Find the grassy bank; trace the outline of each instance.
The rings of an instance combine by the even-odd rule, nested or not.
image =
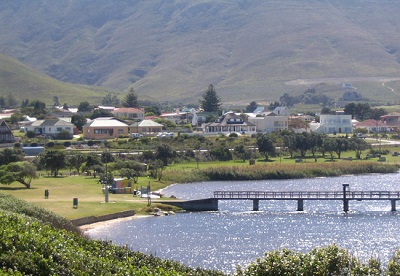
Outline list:
[[[347,174],[386,173],[391,173],[399,171],[397,165],[378,162],[358,161],[343,161],[339,162],[298,163],[294,164],[261,162],[251,166],[246,163],[223,163],[219,162],[211,163],[206,166],[202,163],[197,170],[196,164],[182,164],[169,166],[163,173],[161,181],[141,176],[134,188],[145,187],[150,184],[152,191],[164,188],[173,183],[182,183],[223,180],[253,180],[276,179],[287,179],[336,176]],[[64,176],[55,178],[45,176],[32,180],[32,189],[27,189],[17,183],[10,185],[0,185],[0,192],[14,196],[32,203],[39,207],[44,208],[68,219],[75,219],[90,216],[99,216],[133,209],[137,214],[147,214],[155,204],[149,208],[147,200],[135,197],[131,194],[109,194],[109,203],[105,203],[105,197],[98,182],[98,178],[83,176]],[[73,208],[73,198],[78,198],[78,208]],[[49,198],[44,198],[45,190],[49,190]]]

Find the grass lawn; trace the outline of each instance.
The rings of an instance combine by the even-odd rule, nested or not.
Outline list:
[[[82,217],[109,214],[127,210],[134,210],[138,213],[144,212],[144,208],[147,207],[147,199],[143,199],[134,197],[130,194],[109,194],[109,203],[105,204],[105,197],[98,182],[98,178],[82,176],[67,176],[54,178],[45,176],[32,181],[31,189],[27,189],[22,185],[15,182],[11,185],[6,185],[0,184],[0,192],[10,194],[16,197],[33,203],[39,206],[52,211],[69,219],[81,218]],[[150,181],[152,191],[164,187],[168,184],[166,183],[160,183],[156,181]],[[138,187],[140,190],[140,185],[147,186],[149,182],[147,178],[139,178]],[[78,197],[78,208],[73,208],[73,199]],[[45,199],[45,190],[49,190],[49,198]]]

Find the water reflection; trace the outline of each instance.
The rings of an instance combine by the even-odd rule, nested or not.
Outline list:
[[[162,258],[177,260],[194,267],[200,266],[206,268],[217,269],[232,273],[237,265],[244,266],[258,257],[262,257],[264,252],[284,248],[305,252],[315,247],[330,245],[334,243],[349,250],[354,255],[365,260],[371,257],[378,258],[386,263],[399,246],[400,239],[398,232],[399,214],[390,212],[390,201],[350,202],[350,212],[345,216],[342,211],[342,201],[305,201],[304,206],[305,212],[296,212],[297,201],[260,201],[260,212],[252,212],[252,201],[220,201],[220,212],[185,213],[166,217],[153,217],[120,222],[89,231],[89,235],[94,238],[111,240],[116,243],[130,245],[132,249],[155,255]],[[238,182],[221,182],[175,185],[165,190],[165,194],[189,199],[211,197],[213,190],[283,190],[287,191],[310,190],[340,190],[343,183],[351,183],[351,190],[400,190],[398,186],[398,174],[384,175],[350,176],[331,178],[282,181]]]

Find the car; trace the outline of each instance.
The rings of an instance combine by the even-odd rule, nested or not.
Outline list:
[[[142,135],[138,133],[131,133],[130,136],[130,138],[139,138],[143,136],[144,135]]]
[[[158,138],[163,138],[174,137],[174,134],[170,132],[161,132],[163,133],[159,133],[155,136]]]
[[[361,138],[365,139],[366,137],[366,135],[362,133],[357,133],[356,136],[357,138]]]

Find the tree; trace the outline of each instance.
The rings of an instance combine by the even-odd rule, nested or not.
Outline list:
[[[96,111],[95,109],[90,117],[90,119],[95,119],[101,117],[113,117],[113,115],[110,111],[102,109],[96,109]]]
[[[361,159],[361,152],[367,149],[371,147],[370,146],[364,139],[356,138],[358,137],[354,137],[350,139],[349,144],[349,149],[354,150],[356,155],[357,160],[358,159]]]
[[[234,149],[234,155],[238,158],[244,161],[245,163],[245,160],[251,158],[251,152],[243,145],[236,145]]]
[[[250,104],[246,106],[246,113],[252,113],[256,108],[257,110],[257,102],[253,101],[249,103]]]
[[[202,101],[201,99],[200,102],[200,106],[204,111],[209,112],[216,112],[220,110],[222,105],[220,97],[217,94],[213,85],[211,84],[210,84],[207,90],[204,92]]]
[[[8,185],[16,181],[24,185],[28,190],[31,186],[32,179],[37,178],[36,171],[36,167],[28,162],[24,161],[22,162],[12,162],[6,165],[0,166],[0,183]]]
[[[211,157],[214,159],[221,161],[225,161],[232,160],[232,154],[228,147],[223,146],[219,146],[219,147],[211,149],[209,152]]]
[[[159,160],[155,160],[155,161],[149,164],[149,168],[150,176],[156,179],[158,179],[158,181],[162,181],[161,180],[163,173],[163,171],[165,168],[163,161]]]
[[[40,157],[40,160],[44,167],[48,170],[50,170],[51,174],[55,177],[57,177],[59,173],[59,170],[65,167],[66,163],[65,153],[63,151],[55,150],[47,150],[49,151],[45,151]]]
[[[332,162],[333,160],[333,155],[337,147],[337,142],[335,138],[327,138],[323,140],[322,147],[325,152],[329,152],[329,153],[331,157]]]
[[[80,104],[78,106],[78,112],[88,112],[92,110],[92,106],[90,105],[88,101],[82,101],[84,102],[80,102]]]
[[[292,134],[288,134],[283,137],[284,145],[288,150],[291,158],[293,158],[293,155],[294,153],[297,149],[296,144],[296,140],[295,135],[293,132]]]
[[[76,169],[79,175],[80,174],[82,167],[83,169],[82,165],[85,163],[86,159],[86,156],[81,153],[73,153],[67,157],[67,162],[70,167]]]
[[[56,134],[55,139],[64,140],[71,140],[73,138],[73,134],[69,131],[65,129],[62,130],[58,133]]]
[[[337,147],[336,147],[335,151],[339,159],[341,158],[341,153],[348,150],[349,148],[349,147],[348,143],[347,138],[334,138],[336,139],[336,143]]]
[[[268,134],[262,134],[257,137],[257,144],[259,152],[264,154],[266,160],[269,160],[269,155],[275,155],[276,149],[275,145],[274,145],[273,141]]]
[[[317,151],[322,145],[322,140],[323,142],[322,135],[314,132],[312,132],[309,137],[310,139],[310,150],[312,154],[312,155],[315,159],[315,154]]]
[[[109,93],[101,100],[102,105],[109,106],[119,106],[120,102],[120,101],[116,95],[114,94]]]
[[[168,160],[174,156],[174,155],[171,149],[168,144],[164,144],[157,147],[155,153],[155,157],[163,162],[164,166],[167,166],[168,164]]]
[[[86,117],[80,114],[77,114],[73,115],[71,119],[71,123],[72,123],[77,127],[79,131],[82,131],[83,127],[86,123]]]
[[[0,165],[6,165],[12,162],[24,161],[24,155],[20,148],[6,148],[2,150],[0,150]]]
[[[138,98],[133,88],[131,87],[129,90],[128,94],[125,97],[122,102],[122,106],[130,108],[137,108],[139,106],[138,103]]]

